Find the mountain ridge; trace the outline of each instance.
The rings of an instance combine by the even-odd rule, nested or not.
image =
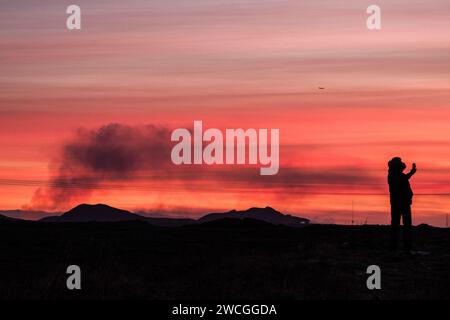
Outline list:
[[[206,222],[210,221],[224,218],[245,219],[254,219],[277,225],[301,226],[309,223],[311,221],[308,219],[284,214],[268,206],[264,208],[252,207],[246,210],[241,211],[233,210],[223,213],[211,213],[204,216],[197,220],[200,222]]]
[[[284,214],[270,207],[261,208],[255,207],[240,211],[236,210],[231,210],[227,212],[219,213],[210,213],[203,216],[198,219],[182,218],[164,218],[146,217],[126,210],[115,208],[105,204],[81,204],[58,216],[52,216],[43,218],[38,221],[43,222],[109,222],[132,221],[144,221],[155,226],[171,227],[187,225],[200,224],[223,219],[235,219],[237,220],[250,219],[261,221],[275,225],[285,225],[295,227],[303,226],[309,224],[310,220],[303,218],[290,215]]]
[[[59,212],[49,212],[36,210],[18,209],[14,209],[12,210],[0,210],[0,215],[10,218],[14,219],[23,220],[36,221],[49,216],[53,214],[53,215],[62,214]]]

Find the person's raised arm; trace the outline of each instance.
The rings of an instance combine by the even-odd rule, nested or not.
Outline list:
[[[409,173],[406,174],[407,179],[409,179],[415,174],[417,170],[416,168],[416,164],[414,163],[413,162],[412,168]]]

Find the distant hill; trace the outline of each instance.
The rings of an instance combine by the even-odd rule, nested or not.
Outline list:
[[[145,217],[140,216],[125,210],[119,209],[103,204],[90,205],[88,204],[80,204],[60,216],[56,216],[46,217],[40,220],[42,222],[88,222],[92,221],[99,222],[132,221],[135,220],[145,220]]]
[[[108,222],[131,221],[145,221],[156,226],[171,227],[185,225],[195,223],[195,220],[186,218],[184,219],[158,218],[145,217],[141,215],[136,214],[129,211],[116,208],[103,204],[90,205],[88,204],[82,204],[73,208],[60,216],[52,216],[43,218],[38,221],[45,222]]]
[[[23,210],[18,209],[14,210],[0,210],[0,215],[2,215],[10,218],[28,220],[39,220],[45,217],[52,215],[58,214],[59,213],[52,212],[52,213],[44,211],[27,210]]]
[[[197,220],[202,223],[215,220],[227,218],[240,219],[248,218],[262,221],[276,225],[285,225],[295,227],[303,226],[311,222],[308,219],[284,214],[270,207],[260,208],[256,208],[254,207],[244,211],[239,211],[233,210],[228,212],[222,213],[214,213],[208,214]]]
[[[38,221],[45,222],[100,222],[137,221],[144,221],[156,226],[169,227],[173,227],[196,224],[202,224],[218,220],[228,219],[237,220],[248,219],[254,221],[247,221],[246,224],[261,225],[260,221],[274,225],[283,225],[295,227],[303,226],[309,223],[308,219],[283,214],[280,212],[270,207],[260,208],[253,208],[243,211],[238,211],[234,210],[223,213],[212,213],[204,216],[197,220],[186,218],[165,218],[147,217],[103,204],[90,205],[88,204],[81,204],[59,216],[52,216],[43,218]],[[223,221],[216,225],[231,225],[235,222]],[[242,223],[237,224],[242,226]]]
[[[23,221],[20,219],[13,218],[3,215],[0,214],[0,221]]]

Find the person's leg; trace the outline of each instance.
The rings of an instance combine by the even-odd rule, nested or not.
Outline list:
[[[397,248],[398,237],[398,233],[400,222],[401,212],[399,206],[393,205],[391,205],[391,230],[390,245],[390,249],[392,250],[396,250]]]
[[[412,227],[411,206],[409,205],[405,205],[402,211],[403,223],[403,235],[404,249],[407,250],[411,250],[412,248],[412,238],[411,231]]]

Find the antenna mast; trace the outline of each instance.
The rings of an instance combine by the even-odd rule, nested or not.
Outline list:
[[[354,202],[352,199],[352,216],[351,225],[354,225]]]

